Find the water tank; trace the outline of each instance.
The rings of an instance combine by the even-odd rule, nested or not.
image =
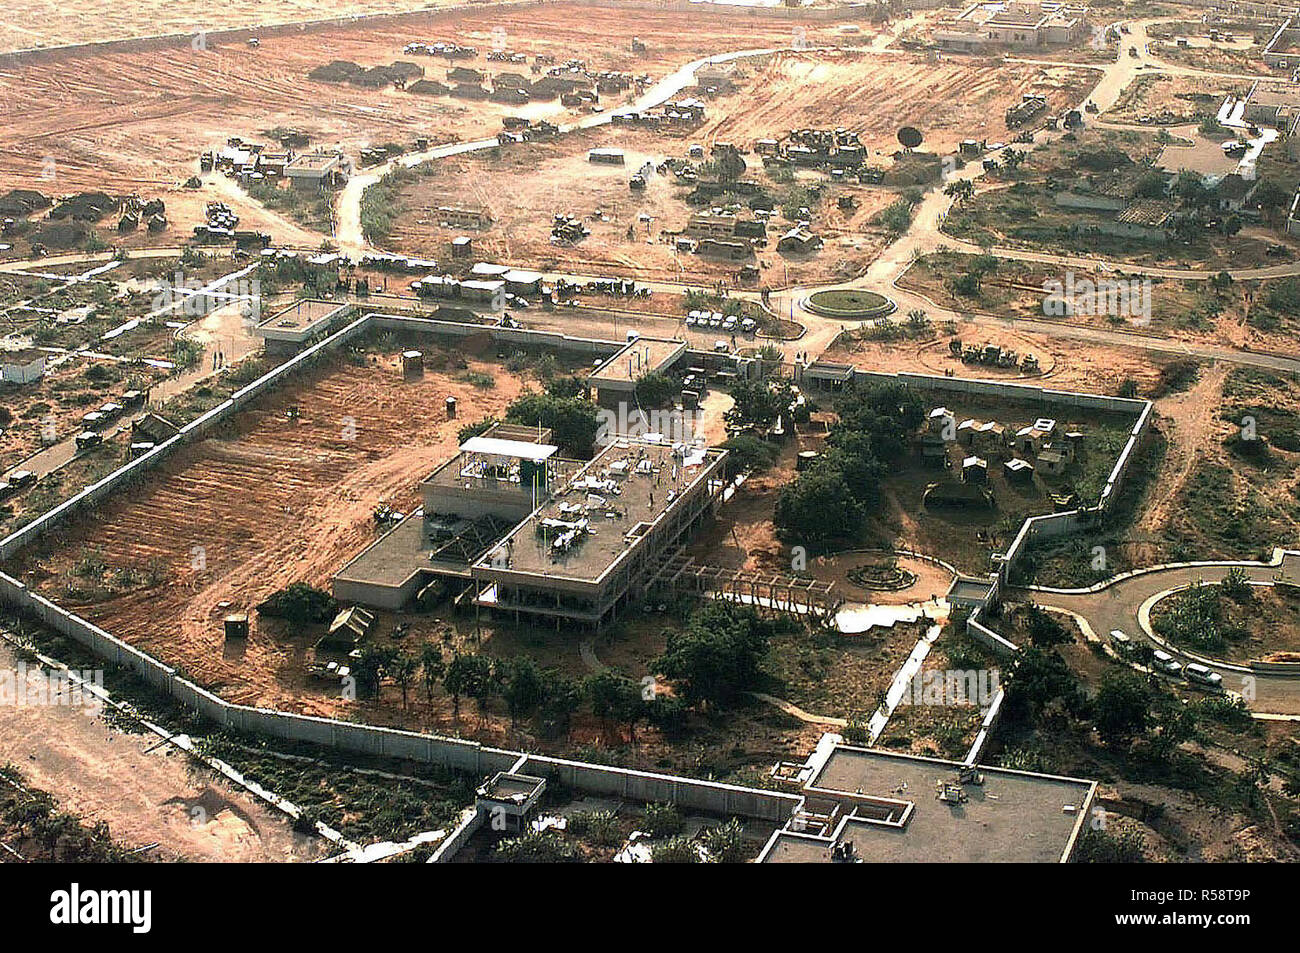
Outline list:
[[[455,397],[448,397],[445,402],[446,408],[447,419],[451,420],[456,418],[457,405],[457,401]]]

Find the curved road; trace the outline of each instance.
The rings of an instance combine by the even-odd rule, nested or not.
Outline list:
[[[1157,567],[1128,574],[1090,588],[1070,590],[1041,587],[1012,588],[1007,590],[1008,601],[1032,601],[1046,608],[1061,609],[1085,618],[1098,636],[1105,639],[1112,630],[1121,630],[1131,637],[1166,650],[1183,662],[1200,661],[1222,674],[1225,689],[1246,694],[1247,705],[1253,710],[1282,714],[1300,715],[1300,675],[1271,674],[1250,671],[1249,666],[1211,661],[1154,640],[1142,616],[1142,609],[1157,595],[1200,582],[1220,582],[1232,568],[1244,568],[1250,580],[1265,583],[1280,581],[1300,586],[1300,551],[1286,551],[1280,565],[1269,565],[1256,562],[1225,562]]]

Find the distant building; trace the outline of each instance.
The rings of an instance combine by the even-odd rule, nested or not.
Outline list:
[[[1088,7],[1079,5],[1051,3],[1038,4],[1011,0],[1005,3],[974,3],[955,15],[944,17],[937,21],[933,35],[934,42],[942,49],[961,51],[977,51],[989,46],[1002,46],[1025,48],[1068,44],[1081,40],[1087,32]]]
[[[351,162],[340,152],[316,152],[298,156],[288,163],[285,169],[285,175],[293,188],[301,190],[319,190],[339,188],[346,183],[351,173]]]

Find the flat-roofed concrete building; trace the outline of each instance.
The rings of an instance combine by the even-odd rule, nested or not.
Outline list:
[[[1094,805],[1096,782],[1074,778],[982,766],[845,745],[826,735],[799,776],[807,779],[800,804],[786,826],[772,835],[757,860],[763,863],[856,862],[887,863],[975,863],[986,862],[1061,863],[1069,861]]]
[[[643,594],[656,569],[678,543],[713,514],[722,497],[725,450],[618,439],[561,484],[533,512],[472,566],[477,607],[517,618],[584,624],[599,629]]]
[[[351,173],[351,163],[342,153],[321,151],[299,155],[285,166],[285,175],[294,189],[314,190],[337,188],[345,184]]]
[[[1078,5],[1047,2],[1040,4],[1011,0],[1007,2],[972,4],[954,15],[937,20],[932,39],[943,49],[966,51],[980,50],[988,46],[1005,46],[1023,48],[1068,44],[1082,39],[1087,30],[1088,7]]]
[[[34,382],[43,376],[46,364],[46,353],[34,348],[0,352],[0,377],[4,382],[21,384]]]
[[[257,325],[256,334],[265,341],[268,351],[296,352],[337,326],[352,310],[351,304],[315,299],[301,299],[276,312]]]
[[[666,372],[679,362],[687,352],[687,343],[683,341],[637,337],[597,367],[587,378],[588,387],[595,391],[596,402],[602,406],[613,408],[621,402],[632,402],[638,380],[648,374]]]

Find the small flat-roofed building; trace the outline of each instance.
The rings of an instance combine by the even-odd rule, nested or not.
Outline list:
[[[514,294],[539,294],[542,289],[543,275],[537,272],[519,269],[511,269],[501,276],[507,291]]]
[[[499,772],[476,790],[476,810],[492,825],[494,830],[518,831],[526,829],[529,817],[537,806],[546,787],[546,779],[508,772]]]
[[[557,446],[538,439],[528,439],[514,433],[504,437],[499,429],[463,442],[458,454],[438,468],[420,483],[425,513],[474,520],[487,515],[512,524],[525,518],[548,494],[559,477]]]
[[[0,352],[0,377],[4,382],[22,384],[35,382],[45,374],[46,356],[44,352],[34,348],[26,348],[18,350]]]
[[[351,162],[340,152],[330,152],[321,151],[299,155],[285,166],[285,175],[292,188],[306,190],[317,190],[338,188],[345,184],[351,173]]]
[[[269,351],[296,352],[311,342],[322,337],[339,324],[352,310],[351,304],[315,299],[300,299],[271,315],[257,326],[256,334],[264,340]]]
[[[758,858],[759,862],[971,863],[976,862],[1068,863],[1093,809],[1097,783],[1081,779],[983,766],[824,742],[808,760],[802,801],[785,827],[774,833]]]
[[[959,442],[964,446],[969,448],[973,446],[976,435],[979,431],[980,423],[973,419],[969,418],[960,422],[957,426],[956,435]]]
[[[1053,476],[1058,476],[1064,473],[1070,463],[1067,455],[1062,449],[1052,446],[1042,450],[1036,457],[1036,465],[1040,472]]]
[[[953,414],[948,408],[940,406],[932,409],[927,416],[927,429],[929,433],[943,436],[955,433],[955,418]]]
[[[1004,474],[1009,481],[1023,483],[1031,481],[1035,467],[1026,460],[1019,458],[1014,458],[1004,462],[1003,467]]]
[[[819,388],[831,390],[836,390],[853,381],[855,374],[855,369],[852,364],[832,362],[821,360],[817,360],[802,369],[799,373],[799,380],[802,387],[807,382],[812,382]]]
[[[687,352],[687,344],[683,341],[640,337],[628,342],[587,376],[587,385],[595,391],[597,404],[607,407],[615,407],[618,403],[632,401],[637,382],[647,374],[668,372]]]
[[[988,480],[988,464],[986,460],[977,456],[968,456],[963,459],[961,473],[962,482],[976,484],[985,484]]]

